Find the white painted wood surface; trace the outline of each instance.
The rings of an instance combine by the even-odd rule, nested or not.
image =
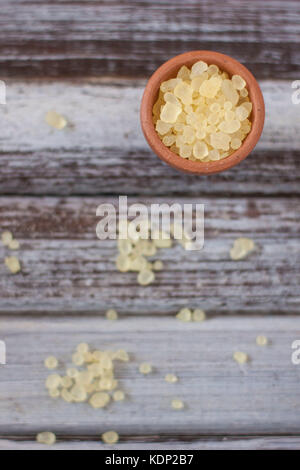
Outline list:
[[[179,434],[189,440],[188,436],[272,434],[277,435],[298,434],[300,430],[300,410],[299,389],[300,367],[291,363],[291,343],[300,337],[300,317],[241,318],[215,318],[202,323],[183,324],[173,317],[126,318],[113,322],[98,317],[82,316],[71,318],[20,318],[8,316],[1,318],[1,338],[7,344],[7,365],[0,367],[0,436],[29,436],[46,429],[66,436],[99,436],[103,431],[114,429],[126,440],[130,440],[130,436],[149,436],[150,443],[154,436],[167,441]],[[114,403],[105,410],[95,410],[86,404],[71,404],[49,398],[44,388],[44,381],[49,373],[43,366],[43,360],[50,354],[56,354],[64,368],[68,365],[73,348],[81,341],[87,341],[91,346],[105,349],[126,348],[133,360],[116,368],[116,374],[127,396],[124,403]],[[249,354],[251,361],[242,367],[233,361],[232,355],[235,350],[242,350]],[[138,365],[144,361],[150,361],[155,369],[152,375],[144,376],[138,372]],[[187,404],[183,411],[175,411],[170,408],[170,400],[174,397],[180,397]],[[255,341],[257,334],[265,334],[272,343],[266,347],[258,347]],[[163,378],[168,371],[178,374],[179,382],[175,384],[167,384]]]
[[[10,273],[4,263],[0,263],[1,282],[0,287],[0,313],[24,313],[75,314],[87,312],[101,314],[109,307],[116,307],[123,315],[153,313],[158,314],[174,312],[188,303],[192,306],[202,306],[210,315],[221,314],[299,314],[300,251],[298,203],[297,198],[227,198],[200,198],[195,201],[190,198],[129,198],[127,203],[140,202],[147,204],[169,202],[190,203],[205,203],[205,243],[202,251],[186,251],[177,242],[172,249],[159,250],[153,259],[163,259],[164,269],[156,274],[156,281],[145,288],[138,285],[135,273],[120,273],[116,268],[117,244],[115,240],[98,240],[95,232],[96,224],[100,219],[96,217],[96,207],[102,203],[118,203],[117,198],[9,198],[1,197],[0,229],[9,229],[20,242],[21,248],[18,255],[22,265],[22,271],[15,276]],[[241,236],[252,237],[257,249],[245,259],[233,262],[228,254],[235,239]],[[3,259],[11,252],[0,245],[0,255]]]
[[[67,151],[76,148],[80,149],[92,147],[98,149],[118,147],[129,151],[135,148],[146,149],[147,145],[139,125],[139,111],[142,94],[146,82],[142,81],[134,83],[126,81],[106,80],[97,80],[84,81],[57,81],[53,82],[37,81],[20,82],[16,81],[9,81],[7,85],[7,104],[0,108],[3,121],[3,129],[1,135],[1,143],[2,151],[13,152],[19,150],[34,152],[50,148],[53,152],[63,149]],[[300,137],[297,133],[298,128],[299,106],[292,103],[292,94],[295,90],[291,88],[291,81],[260,81],[266,104],[266,122],[262,137],[256,148],[267,150],[299,150]],[[51,108],[62,114],[70,121],[70,127],[60,131],[51,128],[45,121],[45,115]]]
[[[7,106],[0,106],[0,116],[3,122],[0,138],[1,151],[0,166],[0,193],[5,194],[65,195],[70,194],[125,194],[169,195],[174,193],[187,195],[262,194],[299,194],[300,182],[299,149],[300,145],[299,122],[299,106],[292,103],[291,81],[262,81],[261,85],[266,103],[266,122],[262,137],[256,148],[246,160],[230,171],[209,177],[190,176],[184,175],[165,165],[151,152],[141,132],[139,120],[139,106],[145,82],[113,81],[108,79],[73,82],[13,82],[7,81]],[[52,109],[64,115],[69,121],[69,127],[61,131],[53,129],[45,122],[45,114]]]

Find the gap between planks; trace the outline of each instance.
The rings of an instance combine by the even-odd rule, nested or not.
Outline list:
[[[128,204],[141,201],[148,206],[152,203],[203,203],[205,207],[205,242],[203,250],[190,252],[175,243],[173,249],[159,250],[154,259],[162,259],[165,268],[156,274],[156,282],[144,288],[138,285],[135,273],[119,273],[116,268],[117,245],[115,240],[98,241],[95,231],[97,222],[96,209],[99,204],[118,202],[109,198],[55,198],[1,197],[0,230],[11,230],[22,246],[18,254],[22,265],[22,272],[11,276],[4,263],[0,264],[1,281],[0,286],[0,313],[38,314],[45,312],[77,314],[81,312],[102,313],[109,307],[114,307],[124,315],[147,315],[149,311],[158,315],[175,313],[182,306],[202,307],[211,315],[224,315],[251,314],[257,315],[282,314],[299,314],[300,250],[299,235],[298,198],[275,198],[241,199],[222,198],[199,199],[187,198],[170,199],[166,198],[128,199]],[[230,259],[229,252],[234,240],[241,236],[253,238],[257,249],[245,259],[235,262]],[[3,259],[9,253],[2,245],[0,255]]]

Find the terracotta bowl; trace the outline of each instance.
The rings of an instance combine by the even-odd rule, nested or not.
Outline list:
[[[199,50],[188,52],[177,56],[171,59],[158,68],[148,81],[143,95],[140,112],[141,124],[144,135],[150,146],[157,156],[171,166],[183,172],[194,174],[209,174],[221,172],[235,166],[248,156],[257,143],[263,130],[265,114],[264,102],[261,90],[255,78],[247,68],[234,59],[226,55],[216,52]],[[249,119],[252,121],[252,129],[243,142],[241,147],[229,156],[219,161],[207,162],[194,162],[179,156],[174,153],[167,147],[163,144],[155,130],[152,118],[152,108],[157,99],[160,86],[162,82],[168,79],[176,77],[178,71],[183,64],[190,68],[198,60],[202,60],[210,64],[216,64],[221,70],[225,71],[231,76],[235,74],[242,76],[245,81],[253,107],[252,112]]]

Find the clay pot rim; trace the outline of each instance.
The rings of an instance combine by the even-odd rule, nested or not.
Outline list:
[[[188,173],[197,174],[210,174],[224,171],[236,165],[246,158],[258,142],[263,129],[265,116],[265,109],[263,96],[257,81],[252,74],[246,67],[236,60],[227,55],[212,51],[199,50],[184,53],[176,56],[161,65],[153,74],[148,81],[143,94],[140,111],[141,126],[145,137],[150,146],[159,158],[178,170]],[[158,94],[160,84],[167,79],[175,77],[179,69],[183,65],[190,66],[198,60],[202,60],[210,64],[214,63],[231,76],[234,74],[238,74],[242,76],[246,82],[250,100],[253,105],[251,116],[252,126],[251,131],[243,142],[241,147],[228,157],[219,161],[211,162],[195,162],[182,158],[171,151],[163,144],[155,130],[152,118],[152,109]]]

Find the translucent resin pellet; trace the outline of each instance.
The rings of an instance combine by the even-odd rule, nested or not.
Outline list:
[[[13,238],[13,236],[11,232],[9,231],[5,231],[1,234],[1,238],[3,245],[7,246],[12,242]]]
[[[236,351],[235,353],[234,351],[233,357],[236,362],[240,364],[245,364],[249,359],[248,355],[245,353],[240,351]]]
[[[184,404],[182,400],[178,399],[173,399],[171,403],[172,408],[175,410],[180,410],[184,408]]]
[[[57,358],[53,356],[49,356],[49,357],[45,359],[44,363],[46,368],[51,369],[55,369],[57,367],[58,363],[58,362]]]
[[[177,319],[183,322],[190,322],[192,319],[192,313],[190,309],[188,308],[182,308],[178,313],[176,316]]]
[[[248,254],[254,250],[255,246],[254,241],[248,238],[242,237],[235,240],[233,246],[230,251],[230,256],[232,260],[239,260],[245,258]]]
[[[163,122],[168,123],[175,123],[179,114],[181,113],[181,108],[173,104],[168,102],[163,106],[160,117]]]
[[[51,445],[55,444],[56,440],[56,437],[54,433],[50,432],[42,432],[36,435],[36,441],[41,444]]]
[[[205,320],[206,319],[206,315],[204,311],[200,309],[195,309],[192,314],[192,320],[196,322],[201,322]]]
[[[102,434],[102,439],[104,443],[109,444],[115,444],[118,442],[119,438],[118,433],[114,431],[108,431]]]
[[[5,264],[12,274],[17,274],[21,269],[20,263],[18,258],[14,256],[10,256],[5,258]]]
[[[152,372],[152,365],[150,363],[144,362],[146,363],[142,363],[139,367],[140,374],[141,373],[146,375]]]
[[[118,319],[118,314],[115,309],[110,309],[106,311],[106,317],[109,321],[110,320],[114,321]]]
[[[256,344],[260,346],[266,346],[268,344],[268,340],[266,336],[262,335],[258,335],[260,336],[257,336],[256,340]]]
[[[175,374],[169,373],[165,375],[165,381],[171,383],[175,383],[178,381],[178,377]]]
[[[143,286],[145,286],[151,284],[154,280],[155,276],[153,272],[150,270],[143,270],[145,271],[140,271],[138,275],[138,283]]]
[[[16,240],[11,240],[8,245],[9,249],[14,250],[18,250],[20,247],[20,243]]]
[[[124,400],[125,396],[124,392],[120,390],[116,390],[113,394],[113,399],[116,401],[120,401]]]
[[[65,128],[67,124],[67,120],[61,115],[55,111],[50,111],[46,114],[45,118],[45,122],[46,121],[48,125],[58,130],[61,130]]]

